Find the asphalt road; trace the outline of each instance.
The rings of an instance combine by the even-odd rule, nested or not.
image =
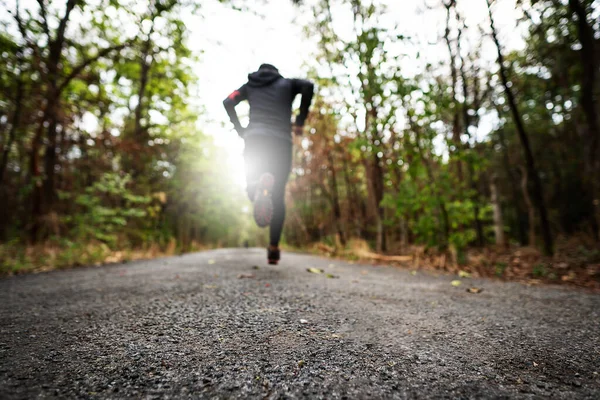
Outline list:
[[[305,255],[285,254],[280,266],[266,266],[264,250],[227,249],[121,265],[83,268],[0,279],[0,398],[216,398],[553,398],[557,399],[600,398],[600,294],[554,287],[528,287],[517,283],[464,279],[461,286],[450,285],[455,276],[417,273],[393,267],[351,264]],[[306,272],[309,267],[321,268],[339,278]],[[469,286],[484,288],[480,294],[466,293]]]

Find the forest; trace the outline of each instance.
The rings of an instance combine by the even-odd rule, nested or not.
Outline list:
[[[283,238],[288,248],[326,252],[332,256],[383,259],[408,255],[419,264],[452,271],[466,269],[475,274],[596,285],[600,282],[600,3],[595,0],[415,0],[420,15],[401,17],[397,2],[381,0],[307,0],[290,3],[313,51],[301,66],[317,88],[304,136],[296,141],[293,171],[287,194],[288,214]],[[204,87],[193,66],[203,56],[190,46],[190,28],[182,15],[205,13],[205,2],[186,0],[41,0],[25,2],[1,0],[0,31],[0,273],[98,263],[185,252],[203,248],[267,244],[264,233],[253,226],[243,186],[229,184],[235,179],[231,170],[222,166],[227,152],[198,121],[205,111],[191,99]],[[233,13],[260,14],[260,1],[213,1]],[[416,34],[402,20],[440,20],[426,36]],[[509,32],[499,20],[508,13],[516,17],[515,29]],[[472,18],[472,7],[482,11],[481,18]],[[234,87],[222,88],[224,96]]]

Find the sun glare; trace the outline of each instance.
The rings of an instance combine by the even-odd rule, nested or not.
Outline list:
[[[235,184],[242,188],[246,188],[245,171],[243,153],[244,145],[243,140],[237,136],[234,132],[229,132],[225,131],[218,134],[213,135],[215,144],[225,150],[227,158],[223,164],[218,167],[221,168],[226,168],[229,170],[227,176],[231,176]]]

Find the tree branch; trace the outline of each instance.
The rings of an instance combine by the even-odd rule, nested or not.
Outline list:
[[[19,0],[17,0],[16,3],[16,10],[14,15],[13,15],[15,20],[16,20],[19,30],[24,40],[27,42],[27,35],[25,27],[22,20],[20,16],[20,9]]]
[[[58,93],[61,93],[69,83],[81,73],[87,67],[101,58],[106,56],[112,52],[121,50],[126,47],[129,43],[113,46],[100,50],[96,56],[86,59],[83,61],[72,70],[70,74],[66,76],[63,82],[59,85],[58,89]]]
[[[68,0],[66,7],[65,14],[60,21],[59,26],[57,30],[55,41],[57,43],[62,43],[66,29],[70,16],[70,14],[79,1],[77,0]]]
[[[45,0],[37,0],[38,3],[40,8],[40,14],[42,18],[42,25],[43,29],[49,40],[51,39],[48,25],[46,8],[45,5]]]

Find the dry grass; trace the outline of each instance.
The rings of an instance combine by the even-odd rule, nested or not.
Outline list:
[[[596,249],[584,241],[571,239],[563,240],[558,239],[556,254],[552,257],[545,257],[536,248],[515,246],[507,248],[499,248],[492,246],[479,249],[470,249],[465,252],[462,262],[458,262],[456,251],[450,250],[443,252],[421,246],[409,246],[402,255],[384,255],[373,252],[364,240],[352,239],[343,249],[340,245],[337,248],[320,243],[313,244],[310,248],[315,253],[357,261],[397,265],[406,267],[448,272],[455,274],[465,274],[475,277],[488,277],[534,284],[544,283],[572,285],[600,290],[600,249]]]
[[[401,255],[387,255],[375,253],[364,240],[352,239],[343,247],[335,240],[336,247],[317,242],[307,248],[314,253],[348,260],[401,266],[428,270],[443,271],[455,274],[468,274],[474,277],[490,277],[533,284],[544,283],[566,284],[600,290],[600,249],[595,248],[585,241],[574,238],[564,240],[558,239],[555,257],[545,257],[536,248],[522,247],[499,248],[491,246],[479,249],[468,249],[460,264],[455,251],[442,252],[422,246],[409,246]],[[151,244],[142,248],[114,250],[102,243],[92,243],[82,244],[67,242],[61,244],[51,243],[28,247],[6,244],[0,246],[0,275],[8,275],[26,272],[38,272],[84,265],[98,265],[161,257],[188,252],[205,250],[213,247],[194,242],[183,246],[173,239],[164,245]]]
[[[172,239],[164,247],[154,243],[140,248],[126,249],[110,249],[106,244],[97,242],[82,244],[70,242],[64,242],[60,244],[50,242],[33,246],[9,245],[0,245],[0,275],[9,275],[28,272],[40,272],[86,265],[100,265],[155,258],[188,252],[204,250],[210,247],[194,242],[183,246]]]

